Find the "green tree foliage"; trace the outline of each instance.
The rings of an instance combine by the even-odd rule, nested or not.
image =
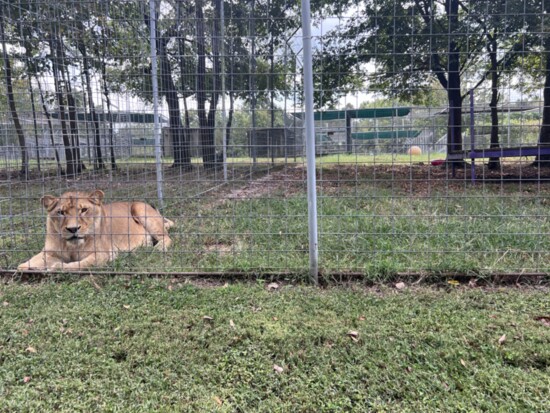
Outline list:
[[[318,89],[317,102],[321,105],[330,104],[367,82],[370,88],[386,96],[416,103],[425,103],[431,100],[434,79],[447,94],[448,120],[447,142],[449,150],[461,150],[462,137],[462,106],[469,89],[474,89],[488,79],[492,82],[493,95],[491,100],[494,126],[491,145],[498,146],[498,116],[496,110],[500,80],[503,74],[511,73],[523,58],[533,51],[536,41],[537,26],[541,9],[540,0],[526,0],[518,2],[491,0],[482,2],[453,0],[426,0],[396,1],[368,0],[358,4],[343,0],[324,4],[325,10],[342,13],[351,10],[356,18],[347,20],[329,35],[322,50],[317,57],[318,74],[316,78]]]

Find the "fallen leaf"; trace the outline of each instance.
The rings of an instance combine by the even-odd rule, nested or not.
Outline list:
[[[357,319],[360,321],[365,321],[366,319],[367,318],[363,315],[362,315]]]
[[[273,368],[276,372],[280,374],[281,373],[284,371],[283,367],[279,366],[276,363],[275,365],[274,363]]]
[[[451,285],[456,286],[460,285],[460,282],[458,280],[454,280],[454,279],[452,280],[448,280],[447,283]]]
[[[405,288],[406,286],[407,285],[403,282],[399,282],[395,284],[395,288],[399,290],[401,290]]]
[[[412,370],[412,367],[409,366],[406,368],[407,372],[410,372],[408,373],[412,372],[413,368]]]
[[[213,321],[213,317],[206,315],[204,317],[203,315],[203,320],[208,321]]]
[[[169,284],[167,288],[168,288],[169,291],[173,291],[173,285],[171,284]]]
[[[498,343],[500,345],[504,344],[506,341],[506,334],[504,334],[499,338]]]
[[[267,290],[271,291],[272,290],[277,290],[279,288],[279,284],[274,282],[267,285]]]
[[[25,336],[27,336],[29,333],[29,331],[25,329],[22,330],[22,335]]]
[[[214,399],[216,403],[220,406],[224,403],[223,402],[219,397],[215,396]]]
[[[123,305],[123,308],[126,309],[130,309],[130,305]]]
[[[272,321],[278,321],[278,317],[273,316],[275,317],[271,318],[274,320]]]
[[[9,306],[9,302],[5,301],[3,303],[4,308],[5,307]]]
[[[534,318],[536,319],[534,320],[541,322],[544,326],[549,327],[550,327],[550,316],[539,316]]]
[[[230,319],[229,323],[232,328],[235,329],[235,324],[232,319],[231,321]]]
[[[352,340],[356,342],[358,341],[359,333],[357,331],[351,330],[346,334],[352,339]]]
[[[32,353],[36,353],[37,351],[34,347],[30,346],[29,345],[26,349],[27,352]]]
[[[23,378],[23,382],[25,383],[29,383],[31,381],[31,377],[30,376],[26,376]]]
[[[462,359],[460,359],[460,362],[462,366],[467,367],[466,362]]]

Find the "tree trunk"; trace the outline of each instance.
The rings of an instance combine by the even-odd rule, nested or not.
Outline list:
[[[109,138],[110,156],[111,170],[116,170],[117,168],[115,153],[114,142],[114,137],[113,118],[111,109],[111,105],[110,94],[107,82],[107,73],[106,69],[105,56],[103,56],[101,63],[102,82],[103,88],[103,93],[105,97],[107,110],[107,117],[109,124]]]
[[[58,42],[53,35],[49,38],[50,45],[50,49],[52,52],[52,64],[55,93],[58,106],[59,115],[59,119],[61,126],[63,143],[65,148],[66,168],[66,177],[73,178],[78,175],[78,170],[71,141],[70,139],[66,121],[65,102],[60,78],[59,57]]]
[[[192,138],[190,128],[190,119],[189,112],[187,104],[186,91],[186,86],[184,72],[183,68],[185,67],[184,57],[185,55],[184,41],[185,41],[183,37],[178,38],[179,48],[180,78],[182,91],[183,95],[184,115],[185,123],[184,121],[183,137],[186,147],[187,145],[189,158],[190,160],[193,154],[191,145],[192,143]]]
[[[548,36],[544,43],[545,65],[545,81],[543,93],[543,112],[542,123],[539,135],[539,148],[546,148],[550,147],[550,36]],[[541,155],[536,157],[534,164],[534,166],[541,167],[546,167],[550,168],[550,155]]]
[[[51,120],[51,116],[48,110],[46,105],[42,87],[39,78],[35,73],[35,78],[37,82],[43,112],[46,117],[49,131],[50,135],[50,139],[55,156],[57,167],[57,173],[59,177],[65,174],[61,165],[60,157],[55,144],[53,126]]]
[[[161,38],[157,35],[157,44],[160,72],[160,88],[166,99],[169,112],[169,128],[172,139],[174,154],[174,160],[173,167],[178,168],[183,168],[187,170],[191,170],[191,163],[189,149],[189,143],[186,139],[182,122],[178,93],[172,77],[172,68],[167,54],[166,47],[170,37],[165,37]]]
[[[449,61],[448,66],[448,78],[447,91],[449,106],[448,132],[447,139],[448,151],[462,151],[462,104],[463,98],[461,94],[460,59],[460,50],[459,46],[452,36],[458,29],[458,20],[459,0],[446,0],[446,11],[448,16],[449,30],[451,34],[448,57]],[[463,166],[464,161],[454,161],[455,166]]]
[[[35,101],[34,91],[32,85],[32,76],[33,70],[30,63],[32,58],[32,54],[30,42],[26,39],[22,41],[22,44],[25,49],[25,65],[27,72],[27,84],[31,103],[31,107],[33,122],[33,127],[35,142],[35,150],[36,154],[37,166],[38,171],[41,171],[40,147],[39,143],[38,130]]]
[[[230,102],[229,106],[228,117],[226,127],[226,144],[227,148],[229,148],[231,143],[231,130],[233,121],[234,111],[234,94],[231,90],[229,93],[229,102]]]
[[[201,146],[203,162],[204,168],[209,168],[215,154],[212,148],[214,146],[213,133],[210,133],[210,127],[206,110],[206,42],[204,22],[203,5],[202,0],[197,0],[195,4],[196,10],[196,28],[197,50],[197,89],[196,93],[197,99],[197,111],[199,122],[199,135]]]
[[[5,37],[4,20],[3,16],[0,16],[0,39],[2,46],[4,65],[4,74],[8,104],[18,139],[21,155],[21,167],[20,174],[23,179],[28,179],[29,167],[28,153],[26,145],[26,142],[22,126],[19,119],[16,107],[13,89],[11,67],[10,61],[7,52]]]
[[[104,30],[102,30],[102,40],[103,46],[100,50],[99,44],[94,47],[96,55],[100,57],[100,65],[102,89],[107,109],[107,117],[104,113],[104,122],[107,118],[109,127],[108,131],[111,169],[113,171],[117,170],[116,158],[114,144],[114,138],[113,117],[111,111],[111,104],[109,86],[107,80],[107,58],[106,54],[108,47],[106,34]]]
[[[221,43],[221,21],[221,0],[214,0],[215,13],[212,36],[212,53],[213,63],[212,86],[210,104],[207,122],[208,122],[208,146],[202,149],[206,149],[203,153],[203,162],[206,169],[213,169],[220,166],[217,161],[215,146],[216,112],[220,96],[221,72],[221,62],[220,57]]]
[[[88,99],[88,105],[92,122],[95,143],[94,146],[94,168],[101,170],[105,168],[101,148],[100,125],[97,113],[95,109],[91,87],[90,68],[86,47],[84,43],[80,43],[79,48],[83,58],[83,67]]]
[[[497,57],[497,43],[495,37],[491,41],[489,49],[489,53],[491,68],[491,99],[490,103],[491,121],[490,148],[500,148],[499,137],[499,119],[497,106],[499,98],[498,87],[499,79]],[[496,170],[500,168],[500,158],[489,158],[488,168],[491,170]]]
[[[79,175],[85,168],[81,160],[80,147],[80,143],[76,107],[76,103],[72,91],[72,87],[68,70],[68,65],[63,63],[62,67],[66,70],[63,72],[64,78],[64,82],[66,86],[67,103],[69,116],[69,120],[70,134],[75,162]]]
[[[449,152],[459,151],[463,151],[462,142],[462,106],[463,98],[461,95],[460,90],[453,89],[449,89],[447,94],[449,103],[448,130],[447,144]]]

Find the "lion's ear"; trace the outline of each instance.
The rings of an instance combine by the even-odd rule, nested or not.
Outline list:
[[[41,202],[43,206],[47,211],[51,211],[57,204],[59,200],[55,197],[50,195],[46,195],[41,198]]]
[[[104,192],[100,190],[94,190],[89,196],[89,200],[93,203],[97,205],[101,205],[102,202],[104,197]]]

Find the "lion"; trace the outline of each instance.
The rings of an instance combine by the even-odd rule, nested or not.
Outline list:
[[[99,189],[92,192],[66,192],[58,198],[47,194],[41,198],[41,203],[48,213],[47,217],[45,245],[41,252],[18,266],[18,271],[33,270],[51,270],[58,269],[74,271],[102,265],[116,258],[119,252],[128,252],[142,246],[154,245],[156,249],[164,251],[171,245],[172,241],[167,232],[174,225],[172,221],[163,217],[155,208],[144,202],[118,202],[103,204],[104,193]]]

